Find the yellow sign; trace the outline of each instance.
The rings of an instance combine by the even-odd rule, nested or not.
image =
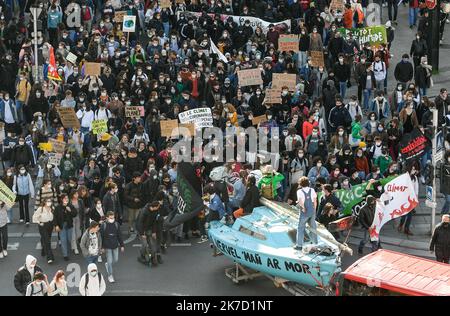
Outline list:
[[[44,151],[48,151],[48,152],[52,151],[52,144],[50,143],[39,143],[39,149],[40,149]]]
[[[0,201],[4,202],[8,207],[8,208],[12,208],[14,206],[16,198],[16,196],[3,181],[0,180]]]
[[[107,120],[94,120],[92,123],[92,128],[93,134],[97,134],[96,135],[105,133],[108,131],[107,124]]]

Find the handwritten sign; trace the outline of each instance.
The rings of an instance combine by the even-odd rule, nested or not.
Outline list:
[[[324,60],[324,55],[322,51],[310,51],[311,62],[311,66],[314,67],[325,67]]]
[[[127,11],[117,11],[116,13],[115,11],[114,22],[119,23],[123,23],[124,16],[128,15],[127,14]]]
[[[178,120],[176,119],[172,120],[161,120],[160,123],[161,132],[161,136],[166,137],[171,137],[172,135],[172,131],[178,129]]]
[[[61,119],[62,123],[65,128],[80,128],[80,123],[73,108],[65,107],[61,107],[58,109],[58,113]]]
[[[69,52],[67,56],[66,55],[66,60],[73,64],[74,65],[76,64],[77,60],[77,56],[74,54],[70,52]]]
[[[371,46],[379,46],[384,43],[385,45],[387,42],[387,34],[385,25],[380,25],[378,26],[373,26],[361,28],[351,28],[353,29],[339,28],[337,29],[341,34],[345,41],[348,39],[349,33],[353,33],[353,38],[357,40],[361,46],[365,44],[363,43],[369,42]]]
[[[100,135],[107,132],[108,128],[107,127],[107,120],[105,119],[101,120],[94,120],[92,123],[92,128],[93,134],[98,135]]]
[[[62,158],[62,153],[50,153],[48,157],[48,163],[57,166],[59,166]]]
[[[191,123],[189,124],[179,124],[179,126],[177,127],[181,128],[183,127],[189,130],[189,136],[194,136],[195,134],[195,125]],[[184,131],[178,130],[176,131],[176,135],[182,135],[187,136]]]
[[[258,67],[254,69],[250,69],[242,70],[238,71],[238,72],[239,85],[242,87],[246,86],[259,85],[263,84],[263,81],[261,77],[261,71]]]
[[[212,115],[211,109],[209,108],[196,108],[198,109],[194,109],[182,112],[178,115],[181,123],[186,124],[193,123],[197,129],[205,127],[212,127],[213,120]]]
[[[252,119],[252,124],[255,125],[257,125],[263,122],[267,121],[267,119],[266,115],[263,115],[255,117]]]
[[[278,50],[281,51],[292,51],[296,52],[299,51],[299,40],[298,35],[294,34],[282,34],[279,36],[278,43]]]
[[[7,206],[8,208],[12,208],[14,206],[16,198],[16,196],[3,181],[0,180],[0,201],[4,202]]]
[[[66,143],[61,141],[59,141],[55,139],[49,138],[48,141],[51,145],[51,151],[59,153],[64,153],[66,145]]]
[[[279,90],[275,89],[266,89],[265,97],[266,103],[270,104],[274,104],[281,103],[282,101],[281,97],[281,93]]]
[[[296,87],[296,74],[275,73],[274,73],[272,78],[272,89],[276,90],[281,91],[284,86],[288,87],[289,91],[295,91]]]
[[[101,73],[101,63],[97,63],[87,62],[84,65],[84,72],[85,76],[99,76]]]
[[[171,1],[172,0],[160,0],[160,8],[164,9],[165,8],[170,8],[172,4]]]
[[[125,109],[125,116],[127,117],[136,118],[140,118],[142,116],[141,113],[140,108],[137,106],[126,106]]]
[[[330,4],[330,12],[331,10],[335,12],[339,11],[343,13],[345,9],[345,4],[344,0],[332,0]]]
[[[38,146],[40,150],[41,148],[41,150],[50,152],[52,149],[52,144],[50,143],[39,143],[39,145]]]

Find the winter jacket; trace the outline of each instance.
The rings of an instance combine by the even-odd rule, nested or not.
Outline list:
[[[252,213],[253,209],[261,205],[260,204],[259,199],[260,201],[260,193],[257,187],[255,186],[251,186],[253,187],[248,188],[242,201],[241,202],[240,207],[244,209],[244,214],[248,214]]]
[[[84,257],[88,257],[93,255],[89,253],[89,248],[91,241],[92,238],[89,229],[86,229],[81,238],[80,247],[81,250]],[[102,248],[102,240],[100,232],[97,232],[96,235],[98,242],[97,247],[98,245],[98,253],[99,255]]]
[[[70,204],[66,206],[60,205],[57,206],[54,213],[54,225],[60,227],[58,228],[63,229],[64,224],[67,224],[67,228],[73,228],[73,218],[75,218],[78,214],[77,210],[72,206]],[[70,211],[65,208],[69,207]]]
[[[105,249],[117,249],[120,245],[120,247],[124,247],[124,243],[123,241],[119,223],[116,220],[114,223],[110,223],[107,221],[101,225],[100,234],[101,232],[102,242],[102,247]]]
[[[14,176],[13,189],[12,191],[16,194],[23,195],[27,195],[29,194],[33,199],[35,195],[34,185],[31,177],[29,173],[25,173],[27,174]]]
[[[435,227],[430,243],[430,250],[432,251],[434,250],[437,257],[449,257],[450,253],[450,225],[443,226],[445,224],[441,223]]]
[[[344,63],[342,64],[341,64],[338,62],[334,64],[333,70],[335,74],[335,75],[339,82],[346,82],[350,80],[351,71],[349,65]]]
[[[347,127],[351,127],[352,120],[350,115],[348,111],[344,106],[340,106],[340,107],[335,106],[330,110],[328,121],[331,127],[331,131],[335,131],[339,126]]]
[[[33,275],[31,275],[27,267],[29,267],[32,261],[37,259],[30,255],[28,255],[26,259],[26,264],[20,268],[18,270],[14,278],[14,285],[18,292],[19,292],[23,295],[27,294],[26,293],[26,290],[29,283],[32,282],[34,275],[38,272],[43,272],[43,271],[40,267],[36,265],[33,270]]]
[[[317,217],[320,217],[322,214],[323,209],[327,203],[331,203],[333,206],[333,207],[339,211],[343,210],[343,206],[341,202],[337,196],[333,193],[326,197],[324,194],[319,204],[319,206],[317,210]]]
[[[22,164],[22,165],[26,166],[30,166],[34,167],[34,158],[33,156],[32,149],[26,144],[22,145],[17,145],[13,150],[11,159],[14,163],[16,167]]]
[[[124,168],[125,177],[127,182],[131,181],[134,172],[139,172],[140,174],[143,170],[143,164],[141,160],[138,157],[134,158],[127,157],[125,161]]]
[[[361,209],[359,215],[359,222],[362,226],[364,229],[368,230],[371,226],[373,222],[375,214],[375,208],[367,204],[362,208]]]
[[[428,54],[428,49],[427,42],[422,38],[418,40],[417,39],[413,40],[412,45],[411,43],[410,55],[419,58]]]
[[[410,81],[413,79],[413,75],[414,71],[413,70],[413,66],[411,62],[406,62],[400,61],[396,66],[394,72],[395,79],[399,82],[401,82],[405,83]]]
[[[140,236],[154,233],[158,234],[162,231],[163,217],[159,215],[159,211],[150,211],[150,207],[148,203],[140,212],[138,218],[136,222],[136,230]]]
[[[126,185],[124,193],[125,201],[126,205],[130,208],[134,209],[138,209],[143,207],[145,203],[146,199],[145,193],[143,189],[143,185],[142,183],[136,184],[133,182],[131,182]],[[140,199],[137,203],[134,199],[136,198]]]
[[[114,195],[110,193],[112,192],[108,192],[104,195],[102,203],[105,213],[110,212],[114,212],[116,216],[116,220],[117,219],[119,215],[121,217],[123,213],[122,204],[119,197],[119,192]]]
[[[102,296],[106,289],[106,284],[104,278],[100,272],[95,276],[91,276],[90,274],[93,270],[97,270],[97,266],[94,264],[90,264],[88,267],[88,272],[81,277],[79,285],[79,291],[82,296]]]
[[[329,177],[329,173],[327,169],[326,168],[322,166],[320,169],[320,171],[315,167],[311,168],[309,172],[308,173],[308,177],[311,183],[314,184],[315,184],[316,180],[318,177],[322,177],[326,179]]]

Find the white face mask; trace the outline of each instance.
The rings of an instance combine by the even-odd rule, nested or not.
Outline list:
[[[7,176],[10,176],[8,177],[12,176],[12,172],[7,172]],[[449,160],[450,162],[450,159]]]
[[[21,142],[20,140],[19,145],[24,145],[26,143],[22,141]]]
[[[52,203],[53,202],[46,202],[46,206],[49,207],[51,207]]]
[[[20,172],[19,170],[20,174],[23,174],[21,175],[25,174],[26,170],[20,170]]]
[[[343,136],[344,132],[342,131],[340,131],[338,132],[339,136]]]
[[[96,271],[92,271],[89,273],[92,277],[96,277],[98,272]]]
[[[322,163],[317,163],[317,167],[320,168],[322,167]]]
[[[112,219],[108,218],[108,222],[110,223],[114,223],[115,221],[115,220],[113,217]]]

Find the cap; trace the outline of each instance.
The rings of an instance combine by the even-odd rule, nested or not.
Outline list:
[[[109,141],[112,137],[110,134],[106,133],[104,133],[101,137],[101,141]]]
[[[359,144],[359,148],[364,148],[368,145],[366,143],[361,141]]]

